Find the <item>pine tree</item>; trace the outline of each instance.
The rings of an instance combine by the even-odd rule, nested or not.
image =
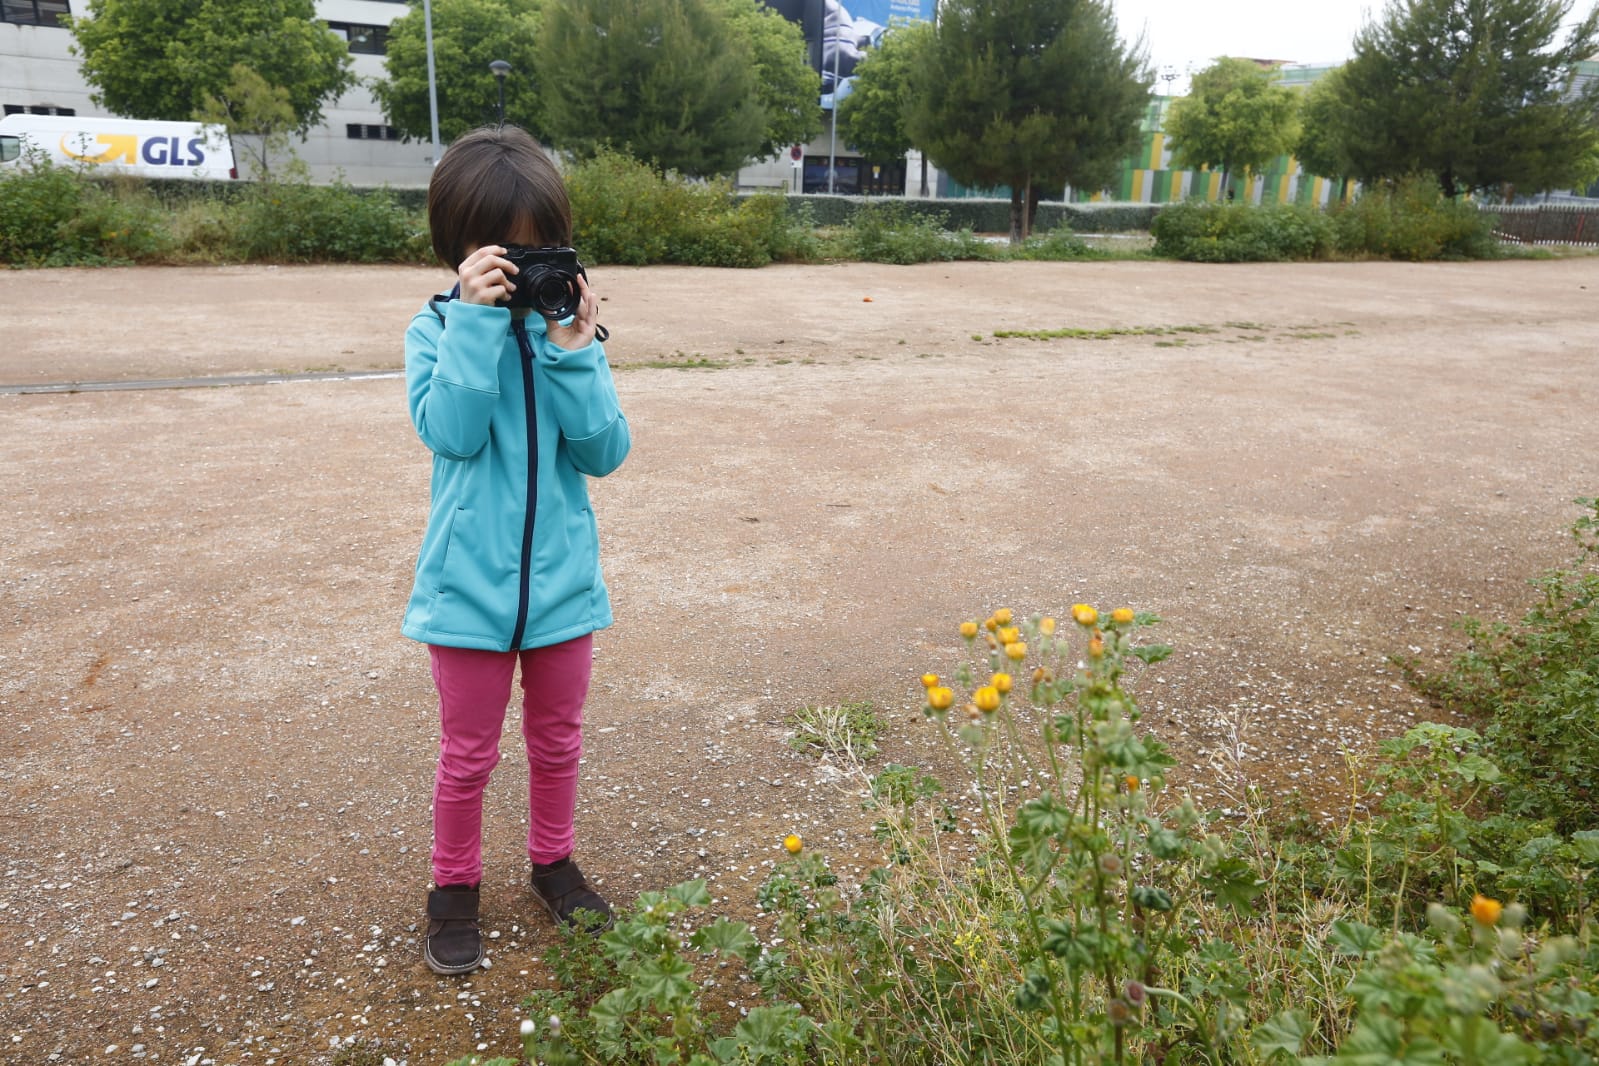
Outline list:
[[[966,185],[1011,187],[1011,238],[1014,243],[1026,238],[1042,190],[1071,185],[1093,188],[1107,185],[1139,141],[1139,121],[1148,103],[1153,78],[1141,43],[1130,48],[1121,41],[1111,5],[1103,0],[950,0],[942,5],[926,63],[918,73],[907,131],[935,164]]]

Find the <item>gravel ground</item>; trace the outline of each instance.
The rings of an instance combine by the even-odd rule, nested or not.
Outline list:
[[[1594,494],[1599,415],[1599,259],[1494,264],[1201,267],[1162,263],[787,267],[744,272],[657,268],[595,270],[636,450],[619,473],[593,486],[618,624],[599,636],[579,818],[579,857],[615,899],[701,876],[729,914],[750,915],[754,889],[795,830],[847,870],[871,862],[853,777],[786,748],[789,716],[804,705],[870,699],[888,724],[878,762],[930,759],[916,676],[956,662],[956,624],[998,606],[1060,614],[1076,600],[1156,610],[1177,655],[1136,682],[1149,719],[1180,757],[1178,784],[1225,805],[1232,761],[1271,792],[1298,785],[1332,814],[1353,751],[1428,714],[1385,660],[1393,652],[1436,660],[1458,649],[1460,613],[1506,614],[1529,601],[1525,578],[1566,558],[1573,497]],[[0,396],[0,827],[0,1062],[328,1063],[349,1040],[413,1066],[472,1051],[513,1052],[520,996],[547,976],[554,935],[527,894],[518,759],[511,745],[489,793],[484,908],[494,967],[464,979],[437,979],[420,962],[416,937],[426,875],[435,711],[424,651],[397,633],[426,504],[427,458],[407,421],[400,379],[331,377],[271,385]],[[405,319],[445,276],[416,268],[255,268],[0,272],[0,386],[394,369]],[[1110,337],[995,338],[996,331],[1143,329]]]

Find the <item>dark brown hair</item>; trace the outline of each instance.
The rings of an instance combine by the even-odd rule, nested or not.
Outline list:
[[[566,245],[571,243],[571,212],[562,177],[537,141],[521,128],[509,126],[477,128],[454,141],[443,154],[432,175],[428,192],[428,214],[433,249],[443,264],[453,270],[465,259],[468,247],[504,244],[521,227],[531,222],[540,245]]]

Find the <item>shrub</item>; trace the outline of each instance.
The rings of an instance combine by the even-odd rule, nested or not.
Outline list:
[[[750,267],[763,265],[787,253],[796,244],[781,196],[761,195],[739,200],[725,183],[692,182],[673,175],[660,175],[652,167],[619,153],[607,151],[569,169],[565,179],[574,217],[574,242],[588,262],[633,265],[672,263],[706,266]]]
[[[967,229],[951,234],[945,230],[943,216],[916,211],[903,201],[881,200],[863,204],[858,207],[843,235],[842,244],[846,254],[851,258],[863,261],[898,264],[994,257],[988,245]]]
[[[0,177],[0,262],[26,266],[99,265],[157,259],[169,244],[164,213],[137,183],[96,181],[73,169],[54,166],[43,158],[34,158],[25,169]]]
[[[1318,208],[1299,205],[1263,205],[1190,201],[1166,207],[1154,220],[1155,254],[1197,262],[1240,262],[1279,261],[1325,257],[1333,248],[1334,231],[1331,223]]]
[[[1599,627],[1599,500],[1591,498],[1576,501],[1586,512],[1571,528],[1579,551],[1571,564],[1545,573],[1533,582],[1541,597],[1516,626],[1468,618],[1461,624],[1472,645],[1445,670],[1429,675],[1407,661],[1408,674],[1420,689],[1450,709],[1482,722],[1488,748],[1508,778],[1501,786],[1506,811],[1520,818],[1551,818],[1558,833],[1599,830]]]
[[[237,204],[233,233],[242,257],[251,261],[284,262],[419,262],[428,259],[426,233],[417,220],[381,191],[361,193],[342,183],[315,185],[303,179],[265,181],[250,187]]]
[[[1368,188],[1351,204],[1339,206],[1332,212],[1339,248],[1344,254],[1410,260],[1493,258],[1498,252],[1498,241],[1493,237],[1494,217],[1468,201],[1445,198],[1434,179],[1419,175],[1393,185]]]

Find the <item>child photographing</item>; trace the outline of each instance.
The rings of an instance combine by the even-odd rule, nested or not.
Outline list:
[[[566,315],[550,319],[513,304],[530,249],[559,245],[572,265],[570,208],[561,177],[535,139],[514,126],[476,130],[451,144],[429,182],[428,209],[434,252],[459,275],[456,289],[431,301],[412,320],[404,338],[408,402],[415,429],[433,455],[430,513],[402,632],[428,646],[439,699],[441,732],[433,801],[434,837],[424,959],[440,974],[470,973],[484,959],[478,924],[483,794],[495,766],[514,673],[520,665],[522,729],[530,769],[528,850],[533,895],[559,923],[607,924],[612,912],[571,858],[583,706],[592,664],[592,633],[612,623],[586,480],[616,470],[630,450],[630,436],[603,350],[594,291],[577,265]]]

